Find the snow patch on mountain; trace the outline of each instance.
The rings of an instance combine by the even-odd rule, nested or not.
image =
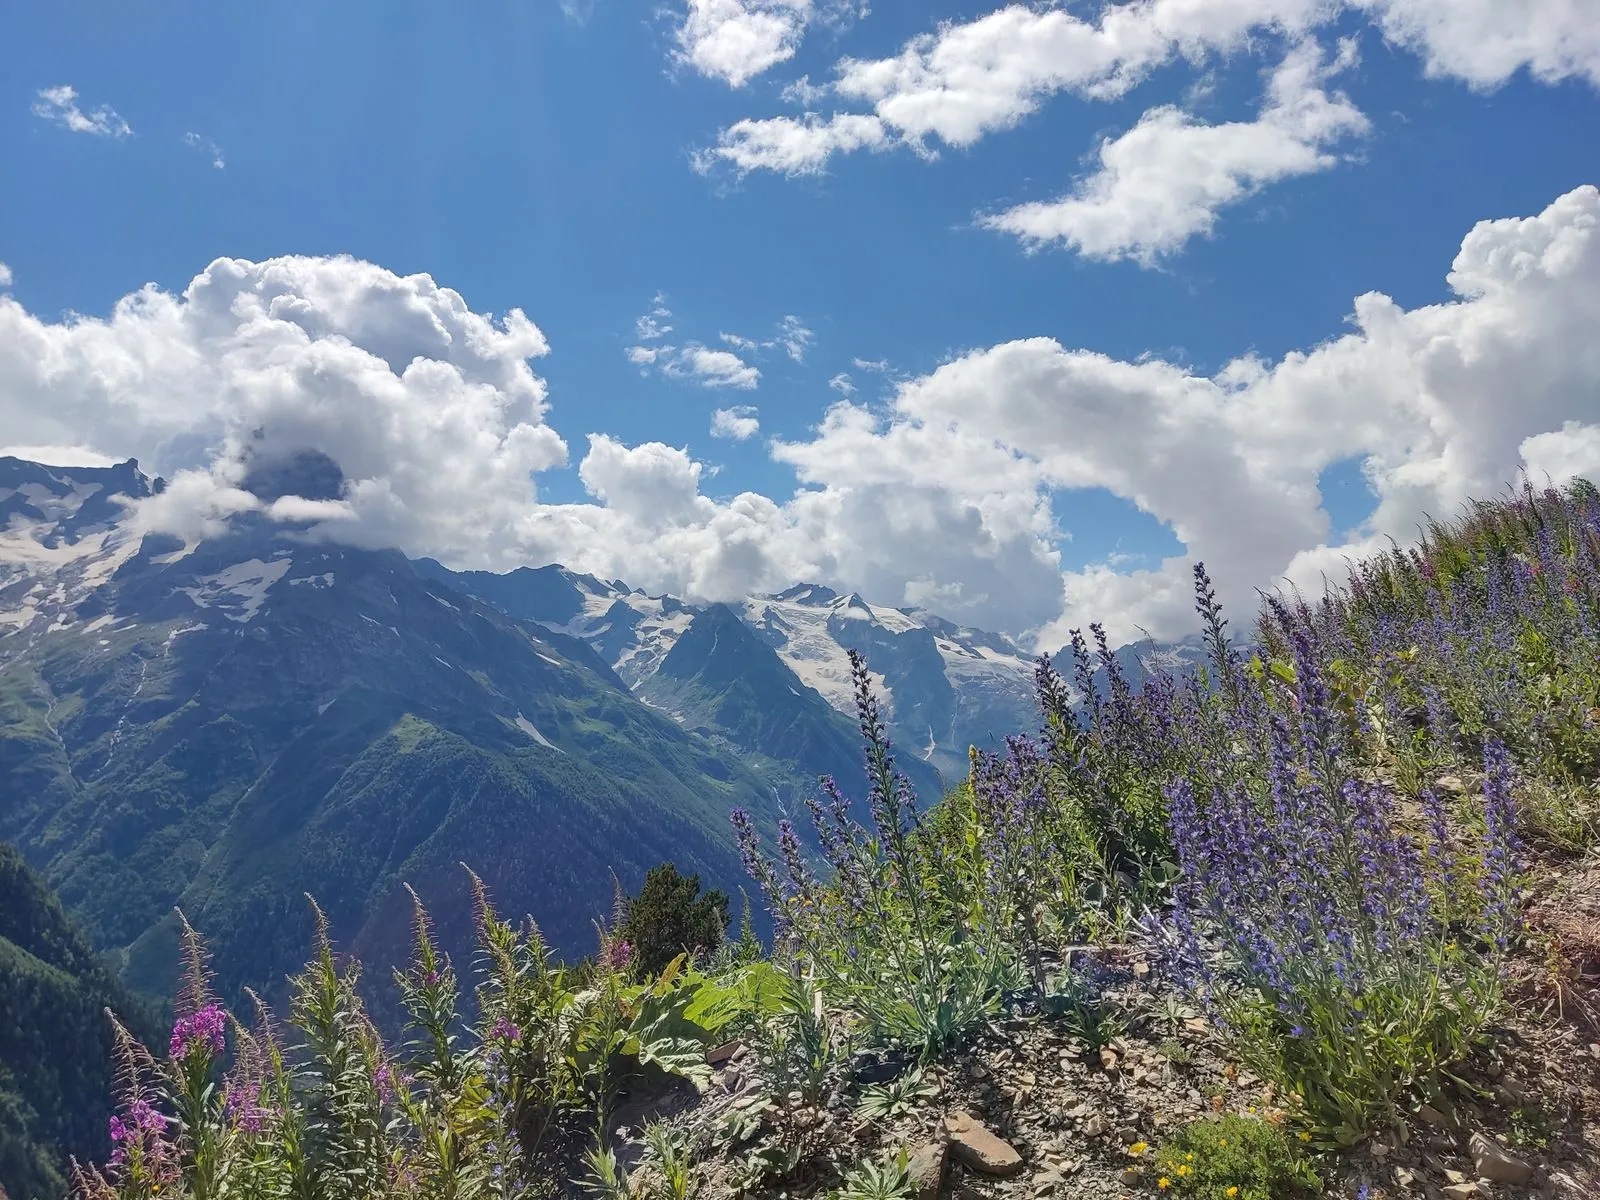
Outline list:
[[[550,741],[541,733],[535,725],[520,712],[518,712],[515,722],[518,728],[538,744],[561,753],[566,753],[561,748]]]
[[[293,559],[283,556],[268,562],[258,559],[250,559],[232,565],[217,573],[199,577],[194,587],[181,587],[175,590],[186,593],[198,608],[219,608],[228,619],[247,624],[262,607],[270,588],[290,570]]]

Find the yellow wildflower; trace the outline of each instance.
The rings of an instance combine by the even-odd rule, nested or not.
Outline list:
[[[1167,1190],[1171,1185],[1170,1178],[1163,1176],[1158,1179],[1157,1184],[1158,1189],[1163,1190]]]
[[[1185,1156],[1185,1161],[1192,1162],[1194,1157],[1193,1152],[1188,1152]]]
[[[1219,1147],[1226,1147],[1228,1143],[1226,1139],[1219,1139],[1218,1143]]]
[[[1186,1165],[1182,1165],[1177,1168],[1176,1173],[1181,1177],[1185,1177],[1192,1173],[1193,1169],[1191,1166]]]
[[[1129,1153],[1136,1156],[1141,1155],[1148,1149],[1148,1144],[1143,1141],[1137,1141],[1129,1147]]]
[[[1312,1140],[1312,1135],[1307,1131],[1301,1130],[1297,1135],[1302,1142],[1308,1142]]]
[[[1237,1196],[1240,1190],[1236,1184],[1227,1188],[1224,1193],[1225,1197],[1231,1198]]]

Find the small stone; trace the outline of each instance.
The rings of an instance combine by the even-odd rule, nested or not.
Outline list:
[[[1394,1169],[1394,1175],[1397,1185],[1402,1188],[1409,1188],[1415,1179],[1414,1173],[1405,1167],[1396,1166]]]
[[[971,1078],[981,1081],[989,1078],[991,1073],[986,1067],[978,1063],[974,1063],[969,1068],[968,1073]]]
[[[1426,1124],[1434,1126],[1444,1126],[1448,1123],[1445,1116],[1429,1105],[1424,1104],[1419,1108],[1417,1115],[1418,1119]]]
[[[1586,1191],[1571,1174],[1560,1171],[1552,1172],[1545,1186],[1545,1193],[1563,1200],[1579,1200],[1587,1195]]]
[[[1448,1185],[1441,1190],[1441,1194],[1449,1200],[1469,1200],[1479,1194],[1477,1186],[1473,1181],[1464,1183]]]
[[[1464,793],[1465,788],[1462,781],[1457,775],[1444,775],[1438,779],[1437,786],[1442,790],[1458,794]]]
[[[1204,1033],[1207,1028],[1207,1022],[1202,1018],[1197,1017],[1185,1019],[1183,1023],[1185,1031],[1195,1033]]]
[[[1142,1170],[1136,1166],[1131,1166],[1124,1169],[1121,1174],[1121,1182],[1127,1187],[1131,1188],[1137,1186],[1142,1177]]]
[[[1493,1089],[1492,1094],[1497,1102],[1506,1108],[1518,1108],[1527,1107],[1530,1102],[1529,1098],[1521,1089],[1498,1083]]]
[[[1468,1182],[1468,1178],[1462,1171],[1451,1169],[1445,1169],[1444,1174],[1448,1182],[1454,1184],[1460,1184]]]
[[[715,1068],[724,1066],[739,1057],[744,1047],[739,1041],[730,1041],[707,1051],[706,1058],[707,1064]]]
[[[957,1111],[946,1118],[945,1125],[950,1137],[950,1151],[957,1160],[979,1173],[1004,1177],[1014,1175],[1023,1169],[1024,1163],[1021,1155],[1012,1145],[999,1138],[969,1114]]]
[[[1469,1138],[1468,1149],[1479,1177],[1494,1182],[1502,1182],[1512,1184],[1524,1184],[1533,1176],[1533,1167],[1528,1163],[1485,1134],[1477,1132]]]
[[[1131,1125],[1127,1125],[1119,1128],[1117,1135],[1120,1141],[1125,1145],[1131,1146],[1140,1140],[1140,1133],[1137,1127]]]
[[[1115,1050],[1105,1046],[1099,1052],[1099,1061],[1102,1069],[1110,1072],[1118,1070],[1118,1056]]]
[[[1132,970],[1134,977],[1139,979],[1143,979],[1149,975],[1150,968],[1148,963],[1142,960],[1134,963]]]
[[[1369,1154],[1375,1159],[1382,1161],[1390,1154],[1390,1147],[1386,1144],[1380,1141],[1374,1141],[1369,1148]]]
[[[1051,1193],[1064,1182],[1063,1176],[1054,1170],[1045,1170],[1034,1175],[1032,1181],[1032,1188],[1035,1195],[1043,1195]]]
[[[1083,1129],[1085,1136],[1092,1138],[1103,1137],[1109,1128],[1109,1122],[1103,1115],[1095,1114],[1085,1122]]]
[[[911,1154],[908,1167],[912,1184],[919,1200],[937,1200],[942,1187],[948,1155],[948,1143],[942,1139],[919,1147]]]

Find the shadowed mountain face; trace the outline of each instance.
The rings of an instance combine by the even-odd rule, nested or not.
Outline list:
[[[106,526],[67,544],[59,534],[79,513],[33,506],[41,515],[12,523],[0,559],[0,832],[43,869],[98,944],[119,952],[131,981],[162,991],[176,968],[175,904],[210,938],[225,996],[244,984],[273,990],[309,947],[308,891],[323,904],[342,943],[381,967],[402,952],[408,933],[407,881],[435,907],[446,940],[462,944],[470,914],[463,860],[485,877],[507,910],[533,913],[558,949],[573,956],[593,948],[592,920],[609,908],[612,868],[628,888],[664,859],[729,889],[741,881],[726,811],[741,804],[775,820],[773,790],[741,762],[634,697],[585,644],[516,619],[421,575],[401,554],[310,545],[257,518],[236,519],[228,536],[187,546]]]
[[[153,1023],[139,1002],[132,1000],[98,961],[88,943],[44,883],[13,848],[0,843],[0,1014],[0,1176],[0,1192],[19,1198],[65,1195],[69,1156],[85,1161],[103,1159],[110,1149],[107,1134],[113,1091],[112,1028],[103,1011],[109,1007],[142,1039],[154,1036]]]
[[[303,450],[296,453],[254,460],[241,486],[267,505],[288,495],[308,500],[337,500],[343,495],[345,481],[341,468],[331,457],[319,451]]]

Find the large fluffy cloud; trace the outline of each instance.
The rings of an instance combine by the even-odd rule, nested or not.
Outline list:
[[[1323,86],[1328,75],[1318,48],[1309,42],[1293,49],[1273,73],[1262,110],[1255,120],[1207,125],[1174,105],[1149,109],[1131,130],[1101,143],[1098,168],[1067,196],[1051,201],[1023,204],[981,219],[986,227],[1016,235],[1032,248],[1056,242],[1070,245],[1086,257],[1112,260],[1131,257],[1147,264],[1182,247],[1191,237],[1210,233],[1222,208],[1243,200],[1271,182],[1331,168],[1338,160],[1324,148],[1344,137],[1368,131],[1368,120],[1343,94],[1329,94]],[[1334,71],[1354,60],[1354,42],[1346,42]]]
[[[1377,292],[1356,298],[1349,333],[1274,362],[1244,356],[1209,378],[1152,357],[1128,362],[1038,337],[967,353],[921,377],[900,379],[887,409],[841,400],[806,438],[771,442],[771,454],[796,472],[799,489],[787,497],[706,495],[707,470],[685,449],[591,433],[578,473],[591,499],[561,506],[539,501],[529,475],[563,461],[566,447],[546,421],[545,389],[527,362],[547,349],[541,333],[519,312],[494,321],[424,275],[405,278],[347,259],[218,260],[178,296],[147,289],[127,298],[104,320],[43,321],[0,295],[0,423],[12,443],[138,455],[175,477],[167,495],[138,515],[146,524],[194,532],[244,508],[319,527],[326,536],[432,554],[460,566],[552,562],[702,599],[727,599],[808,579],[861,590],[882,603],[926,605],[977,625],[1038,633],[1041,645],[1058,646],[1067,624],[1102,618],[1118,636],[1188,629],[1188,566],[1206,558],[1234,606],[1252,608],[1252,592],[1286,576],[1307,588],[1381,537],[1411,538],[1426,515],[1447,515],[1466,497],[1495,493],[1522,471],[1559,478],[1600,468],[1600,189],[1584,186],[1528,217],[1485,220],[1466,234],[1448,276],[1453,299],[1408,310]],[[1062,573],[1054,511],[1070,514],[1073,489],[1106,488],[1170,527],[1183,554],[1132,572],[1117,559]],[[270,497],[241,489],[254,468],[308,448],[334,458],[347,479],[341,494]],[[1376,502],[1369,520],[1349,537],[1333,529],[1318,488],[1325,469],[1360,460]]]
[[[545,387],[527,362],[549,349],[541,332],[518,310],[497,321],[472,311],[461,296],[424,275],[402,277],[350,258],[294,258],[260,262],[218,259],[176,296],[150,286],[119,301],[108,318],[42,322],[9,296],[0,296],[0,423],[15,444],[83,445],[116,455],[135,454],[160,471],[177,472],[171,492],[144,517],[188,533],[215,527],[215,520],[252,503],[239,489],[251,467],[315,448],[337,460],[349,484],[337,510],[322,512],[340,538],[484,558],[504,548],[505,532],[534,500],[529,474],[565,461],[565,444],[545,422]]]
[[[1296,40],[1351,11],[1364,12],[1390,43],[1416,52],[1429,76],[1461,79],[1476,87],[1496,87],[1524,67],[1546,83],[1576,77],[1600,87],[1600,0],[1216,0],[1131,0],[1082,16],[1063,7],[1011,4],[967,21],[944,21],[936,31],[911,38],[897,54],[875,59],[841,58],[829,89],[808,84],[804,91],[812,107],[828,89],[845,108],[827,116],[749,118],[731,124],[695,161],[702,170],[723,161],[740,172],[767,169],[793,175],[819,173],[834,154],[908,144],[931,157],[938,143],[960,148],[1020,122],[1059,92],[1104,100],[1123,95],[1162,65],[1180,56],[1196,62],[1246,46],[1265,33]]]
[[[1104,564],[1063,576],[1067,621],[1101,615],[1126,635],[1138,627],[1169,633],[1187,624],[1187,564],[1197,556],[1209,561],[1237,604],[1248,604],[1251,591],[1285,577],[1306,588],[1378,537],[1412,538],[1427,515],[1449,515],[1465,498],[1498,492],[1524,468],[1565,476],[1596,462],[1593,419],[1600,414],[1600,350],[1591,334],[1600,318],[1600,191],[1586,186],[1559,198],[1537,217],[1483,221],[1466,236],[1448,278],[1457,299],[1407,311],[1381,293],[1356,298],[1351,333],[1273,364],[1243,357],[1210,379],[1155,359],[1126,363],[1041,338],[1009,343],[965,356],[900,388],[890,434],[875,436],[872,454],[843,422],[803,449],[808,461],[882,475],[882,456],[896,457],[894,437],[909,429],[958,441],[981,434],[1026,452],[1041,489],[1105,487],[1171,527],[1187,552],[1154,570],[1126,574]],[[1359,458],[1376,499],[1375,511],[1352,543],[1335,542],[1317,485],[1323,469]]]

